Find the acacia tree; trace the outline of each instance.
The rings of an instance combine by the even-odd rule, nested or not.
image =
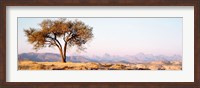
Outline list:
[[[59,49],[62,60],[62,62],[66,62],[66,53],[67,49],[73,46],[76,46],[78,50],[82,50],[86,49],[83,45],[87,42],[93,38],[92,30],[93,28],[85,24],[84,22],[77,20],[72,21],[62,18],[57,20],[52,20],[48,19],[44,20],[39,24],[41,28],[39,29],[32,28],[26,29],[24,30],[25,34],[28,38],[28,43],[29,41],[32,45],[33,43],[33,48],[36,50],[46,47],[56,47]],[[64,44],[61,44],[61,41],[64,41]]]

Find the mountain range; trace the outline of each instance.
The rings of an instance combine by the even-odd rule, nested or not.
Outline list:
[[[119,56],[114,56],[107,54],[106,54],[102,56],[71,56],[67,56],[66,61],[75,62],[91,62],[108,63],[147,63],[155,61],[182,61],[182,56],[178,55],[169,56],[161,55],[157,55],[157,56],[150,54],[139,53],[135,55]],[[26,53],[18,54],[18,60],[28,60],[40,62],[54,62],[62,60],[59,54],[51,53],[36,53],[30,52],[32,53]]]

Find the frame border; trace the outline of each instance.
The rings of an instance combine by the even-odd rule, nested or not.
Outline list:
[[[123,87],[130,88],[134,87],[145,88],[180,88],[200,88],[200,51],[199,53],[200,47],[200,17],[200,11],[199,13],[200,7],[200,0],[147,0],[96,0],[46,0],[17,0],[1,0],[0,3],[0,33],[0,88],[28,88],[26,87],[33,88],[44,88],[42,87],[49,88],[53,88],[57,87],[62,88],[66,87],[83,88],[88,88],[95,87],[102,88],[100,87],[109,88],[125,88]],[[194,58],[194,62],[195,60],[194,69],[194,82],[27,82],[6,82],[6,6],[194,6]]]

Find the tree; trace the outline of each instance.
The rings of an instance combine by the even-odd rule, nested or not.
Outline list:
[[[66,50],[71,47],[74,46],[76,46],[78,50],[82,50],[86,49],[83,45],[94,37],[93,36],[92,30],[93,28],[85,24],[84,22],[77,20],[72,21],[61,18],[62,19],[52,20],[48,19],[44,20],[39,24],[41,28],[39,29],[32,28],[26,29],[24,30],[25,34],[28,38],[28,42],[32,44],[33,44],[34,49],[37,50],[46,47],[56,47],[59,49],[62,60],[62,62],[66,62]],[[64,41],[64,44],[61,44],[61,41]]]

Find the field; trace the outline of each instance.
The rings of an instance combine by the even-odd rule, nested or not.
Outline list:
[[[18,64],[18,70],[182,70],[182,66],[181,62],[177,61],[167,62],[163,62],[161,61],[148,63],[138,64],[134,64],[116,63],[102,63],[90,62],[78,63],[68,62],[64,63],[60,62],[42,62],[24,61],[19,61]]]

